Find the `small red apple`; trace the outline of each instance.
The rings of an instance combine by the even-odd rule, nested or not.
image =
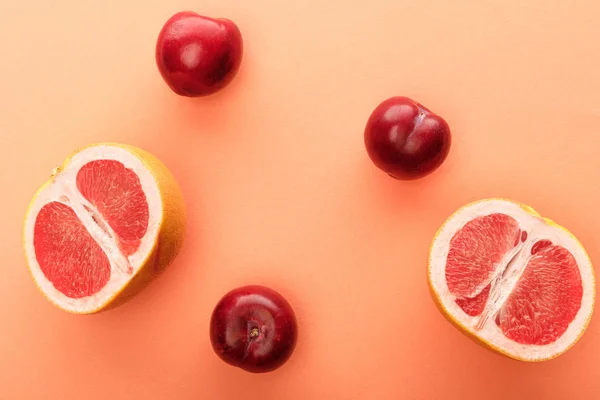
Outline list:
[[[444,119],[410,98],[398,96],[387,99],[376,107],[368,120],[364,133],[365,146],[369,156],[376,166],[396,179],[411,180],[423,177],[431,173],[441,165],[448,155],[451,143],[451,135],[449,126]]]
[[[216,19],[200,15],[190,11],[184,11],[175,14],[165,23],[158,37],[155,55],[158,68],[164,80],[174,92],[182,96],[195,97],[204,96],[214,93],[223,88],[232,81],[240,67],[243,51],[243,40],[239,29],[233,22],[227,19]]]
[[[289,303],[277,292],[267,287],[255,285],[249,285],[232,290],[219,301],[214,310],[210,322],[210,339],[215,352],[224,362],[252,373],[261,373],[273,371],[283,365],[290,357],[295,347],[297,339],[297,324],[295,315]]]

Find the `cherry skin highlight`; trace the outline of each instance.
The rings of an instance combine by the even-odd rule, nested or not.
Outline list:
[[[431,173],[441,165],[448,155],[451,143],[451,135],[449,126],[444,119],[417,102],[407,97],[397,96],[385,100],[375,108],[367,122],[364,133],[365,146],[369,157],[377,167],[396,179],[405,180],[412,180],[421,178]]]
[[[165,23],[159,34],[156,45],[155,54],[156,61],[160,74],[171,89],[176,93],[182,96],[193,97],[207,96],[220,90],[229,84],[237,73],[241,64],[243,49],[243,40],[239,29],[233,22],[227,19],[216,19],[200,15],[190,11],[184,11],[175,14]]]
[[[250,285],[235,289],[226,294],[218,303],[213,311],[210,322],[210,340],[216,354],[225,362],[249,372],[256,373],[270,372],[282,366],[290,357],[294,350],[297,339],[297,324],[295,314],[289,303],[277,292],[267,287],[255,285]]]

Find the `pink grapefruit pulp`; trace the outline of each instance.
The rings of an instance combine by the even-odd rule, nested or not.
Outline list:
[[[158,272],[171,262],[182,244],[185,228],[185,208],[181,191],[168,169],[152,155],[136,147],[114,144],[101,144],[91,146],[77,152],[58,168],[51,178],[34,196],[25,219],[24,243],[27,261],[36,284],[48,299],[61,308],[74,313],[87,313],[99,311],[118,304],[138,291]]]
[[[556,357],[576,343],[587,327],[593,311],[595,296],[595,279],[591,262],[581,243],[567,230],[540,216],[530,208],[509,200],[487,199],[463,207],[451,216],[439,230],[432,243],[429,260],[428,279],[435,299],[443,313],[462,330],[494,349],[513,358],[530,361],[539,361]]]

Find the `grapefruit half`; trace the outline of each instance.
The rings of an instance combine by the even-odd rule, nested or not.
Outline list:
[[[447,219],[434,237],[429,254],[428,281],[435,301],[444,315],[461,330],[493,350],[515,359],[525,361],[540,361],[552,359],[562,354],[577,342],[587,327],[593,312],[595,297],[595,278],[591,261],[581,243],[566,229],[541,216],[530,207],[513,201],[501,199],[486,199],[464,206]]]
[[[34,281],[40,290],[53,304],[66,311],[81,314],[92,313],[114,307],[134,295],[171,262],[180,250],[185,234],[186,216],[184,200],[179,186],[166,166],[150,153],[133,146],[108,143],[89,146],[74,153],[59,167],[54,170],[51,177],[35,194],[26,213],[23,238],[26,260]]]

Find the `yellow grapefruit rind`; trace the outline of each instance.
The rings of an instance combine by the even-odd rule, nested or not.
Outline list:
[[[592,272],[593,282],[591,282],[592,292],[592,308],[576,338],[562,351],[553,354],[546,358],[540,358],[535,360],[519,357],[519,355],[508,352],[492,344],[475,334],[467,327],[459,321],[445,308],[439,295],[434,288],[431,279],[431,258],[433,247],[437,238],[447,223],[463,210],[479,203],[490,201],[503,201],[510,202],[519,206],[525,211],[532,215],[543,219],[549,225],[561,229],[569,235],[579,246],[591,265],[592,265],[590,257],[581,243],[569,230],[549,219],[542,216],[530,206],[505,198],[487,198],[465,204],[448,217],[437,231],[431,243],[428,260],[427,275],[429,290],[436,305],[444,317],[464,334],[478,344],[488,349],[512,359],[519,361],[530,362],[539,362],[548,361],[556,358],[563,354],[575,345],[580,339],[586,330],[590,322],[594,310],[596,293],[595,287],[596,285],[593,267]]]
[[[114,308],[130,299],[142,289],[170,264],[179,252],[185,239],[186,225],[186,207],[182,191],[169,169],[158,159],[150,153],[135,146],[117,143],[97,143],[80,149],[67,157],[58,171],[65,169],[75,155],[87,149],[98,146],[108,146],[123,149],[139,159],[152,175],[159,189],[163,211],[162,218],[158,224],[158,233],[157,238],[152,248],[144,258],[141,266],[132,278],[108,299],[95,308],[85,312],[80,312],[62,307],[44,292],[33,277],[31,266],[28,262],[28,269],[36,286],[46,299],[60,309],[73,314],[93,314]],[[35,193],[27,209],[25,216],[25,222],[36,199],[53,180],[52,176]],[[27,239],[24,228],[23,239],[23,245],[25,249]]]

